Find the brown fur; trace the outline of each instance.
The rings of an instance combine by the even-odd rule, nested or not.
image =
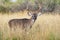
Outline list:
[[[34,23],[30,20],[32,19],[28,19],[24,18],[25,19],[13,19],[9,21],[9,25],[11,29],[13,27],[17,27],[17,26],[24,29],[25,28],[30,27],[31,28],[33,24]]]

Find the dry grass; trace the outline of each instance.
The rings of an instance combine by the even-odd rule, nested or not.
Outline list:
[[[34,24],[32,28],[32,29],[27,32],[28,33],[27,35],[24,31],[23,33],[22,30],[18,29],[15,31],[10,31],[10,29],[8,25],[8,21],[14,18],[19,18],[17,19],[22,18],[29,18],[31,17],[25,14],[27,12],[25,12],[22,14],[21,15],[22,11],[21,13],[13,14],[0,14],[0,40],[60,40],[60,15],[56,14],[58,15],[45,14],[42,15],[38,17],[38,18]],[[24,15],[23,16],[23,14],[24,14]]]

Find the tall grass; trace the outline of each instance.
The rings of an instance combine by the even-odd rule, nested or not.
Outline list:
[[[18,28],[17,29],[16,31],[12,30],[14,31],[10,31],[10,29],[8,25],[8,21],[12,19],[17,19],[15,18],[19,19],[22,18],[20,19],[25,18],[30,18],[30,15],[29,17],[25,11],[22,15],[21,13],[23,12],[19,13],[15,14],[17,13],[14,14],[0,14],[0,40],[60,40],[60,18],[59,20],[60,16],[60,15],[56,14],[57,15],[47,14],[42,14],[40,17],[39,15],[36,21],[32,27],[28,32],[24,32],[24,31]]]

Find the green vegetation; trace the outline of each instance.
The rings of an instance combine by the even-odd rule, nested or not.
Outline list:
[[[60,0],[18,0],[15,2],[10,1],[12,0],[0,0],[1,4],[0,2],[0,12],[19,12],[19,11],[23,9],[27,6],[24,7],[22,6],[22,9],[21,8],[20,6],[22,5],[27,5],[27,4],[30,5],[26,2],[31,2],[30,6],[33,2],[35,4],[36,1],[39,5],[40,4],[42,3],[43,7],[42,11],[44,12],[45,11],[50,11],[50,12],[54,10],[56,7],[57,6],[58,6],[60,7]],[[57,7],[58,9],[59,11],[59,8]],[[36,6],[37,6],[37,5],[36,4]],[[17,10],[18,11],[16,11],[16,10]]]
[[[3,40],[3,33],[0,29],[0,40]]]
[[[51,32],[48,37],[48,40],[56,40],[55,37],[54,33]]]

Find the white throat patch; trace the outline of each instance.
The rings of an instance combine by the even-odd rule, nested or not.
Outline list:
[[[34,22],[34,19],[32,19],[32,22]]]

